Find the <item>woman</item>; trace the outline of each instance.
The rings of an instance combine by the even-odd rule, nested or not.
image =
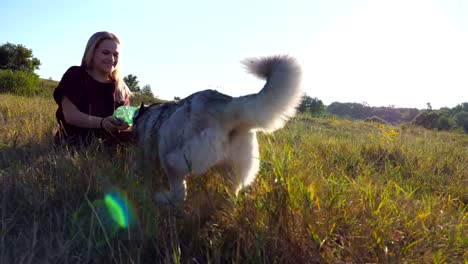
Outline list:
[[[94,137],[106,143],[129,141],[130,137],[129,127],[113,117],[113,113],[116,108],[123,105],[129,105],[129,98],[131,93],[121,76],[119,70],[119,53],[120,41],[115,35],[109,32],[97,32],[89,39],[82,59],[81,66],[72,66],[66,71],[53,95],[58,106],[56,117],[60,127],[55,140],[71,144],[89,143]]]

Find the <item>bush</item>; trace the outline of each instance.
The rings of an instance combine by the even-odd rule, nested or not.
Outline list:
[[[0,93],[10,93],[20,95],[36,95],[40,93],[39,84],[39,78],[37,74],[31,73],[27,73],[23,71],[0,70]]]
[[[442,115],[444,114],[440,115],[437,124],[437,129],[440,130],[450,130],[454,127],[453,120],[447,115]]]
[[[411,123],[429,129],[450,130],[456,127],[455,121],[453,119],[446,110],[441,110],[435,111],[429,110],[431,111],[426,111],[421,113],[417,116],[415,118]]]
[[[412,122],[413,124],[424,127],[424,128],[431,129],[437,128],[437,127],[439,116],[435,111],[424,111],[426,112],[422,112],[418,115],[415,118]]]
[[[456,123],[458,126],[463,128],[466,133],[468,133],[468,111],[461,111],[456,114],[455,113],[454,119]]]

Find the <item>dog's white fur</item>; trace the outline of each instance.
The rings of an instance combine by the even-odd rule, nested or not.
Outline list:
[[[134,130],[137,140],[137,144],[144,150],[144,154],[151,162],[150,166],[160,166],[168,177],[170,190],[166,192],[156,193],[155,198],[157,202],[166,203],[175,203],[183,201],[186,195],[185,177],[189,175],[197,176],[206,172],[209,168],[217,167],[222,169],[228,181],[228,185],[236,193],[243,187],[249,185],[254,179],[259,169],[259,151],[256,136],[257,131],[269,133],[284,126],[287,120],[293,116],[301,99],[302,93],[300,89],[300,68],[295,59],[288,56],[274,56],[263,58],[247,59],[243,63],[250,72],[261,78],[266,79],[266,83],[259,93],[235,98],[212,91],[205,91],[197,93],[183,100],[168,114],[164,117],[161,107],[142,109],[135,119]]]

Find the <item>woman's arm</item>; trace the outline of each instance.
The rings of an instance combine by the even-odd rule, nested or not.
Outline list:
[[[115,133],[121,130],[128,128],[128,126],[122,126],[122,123],[120,122],[112,116],[110,116],[103,118],[89,115],[82,112],[72,103],[68,97],[64,95],[61,101],[64,118],[67,123],[78,127],[87,128],[102,128],[111,133]]]

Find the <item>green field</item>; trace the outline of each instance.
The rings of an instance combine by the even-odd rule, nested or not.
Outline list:
[[[216,171],[189,181],[188,200],[179,208],[159,207],[151,199],[160,175],[135,179],[131,169],[131,149],[120,148],[114,155],[95,146],[78,149],[54,148],[52,139],[57,127],[54,118],[56,107],[52,99],[35,97],[29,98],[0,94],[0,208],[0,263],[380,263],[468,263],[468,135],[463,133],[433,131],[409,126],[391,126],[329,118],[316,118],[300,115],[274,134],[260,136],[261,170],[255,182],[237,197],[227,195]],[[117,226],[104,196],[110,193],[119,193],[134,214],[133,221],[128,228]]]

